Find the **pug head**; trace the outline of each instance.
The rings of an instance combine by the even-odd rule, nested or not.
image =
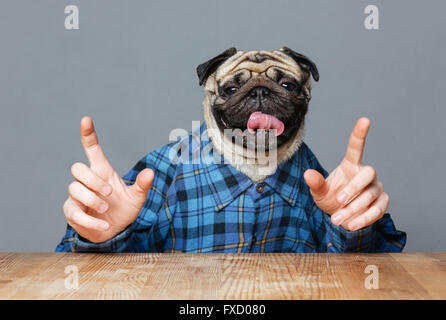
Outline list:
[[[241,143],[244,148],[256,148],[260,134],[263,141],[275,141],[264,146],[265,150],[289,146],[291,141],[297,137],[303,125],[309,102],[311,98],[311,76],[318,82],[319,74],[316,66],[309,58],[286,47],[279,50],[269,51],[238,51],[234,48],[228,49],[222,53],[197,67],[199,84],[204,86],[206,96],[204,101],[205,115],[205,120],[216,126],[222,134],[228,130],[233,130],[242,136]],[[268,139],[268,135],[274,135],[275,139]]]

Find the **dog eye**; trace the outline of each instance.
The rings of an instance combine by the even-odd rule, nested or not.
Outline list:
[[[295,90],[297,87],[297,85],[291,82],[285,82],[280,85],[286,89],[286,90],[291,91]]]
[[[236,93],[238,89],[237,87],[228,87],[224,89],[225,94],[229,96],[230,96]]]

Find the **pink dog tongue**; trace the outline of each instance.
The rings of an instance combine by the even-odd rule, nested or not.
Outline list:
[[[252,134],[255,134],[255,129],[262,129],[264,130],[275,129],[275,135],[278,136],[282,134],[284,130],[284,125],[282,121],[271,115],[266,114],[259,112],[255,112],[251,114],[247,124],[248,131]]]

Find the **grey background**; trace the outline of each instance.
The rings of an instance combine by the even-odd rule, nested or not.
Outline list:
[[[73,162],[85,160],[78,137],[79,120],[84,115],[93,116],[105,153],[118,172],[123,174],[148,152],[168,142],[169,131],[175,128],[191,129],[191,120],[202,120],[201,103],[203,94],[195,74],[195,66],[231,46],[246,50],[279,48],[284,45],[310,56],[320,68],[321,80],[315,84],[307,123],[306,140],[327,170],[332,170],[342,158],[350,132],[357,118],[363,115],[371,118],[372,126],[367,142],[364,160],[375,167],[391,198],[390,210],[398,229],[408,232],[407,251],[441,251],[445,249],[446,211],[444,207],[446,145],[443,121],[446,115],[444,100],[446,86],[445,1],[208,1],[11,1],[0,2],[0,241],[0,251],[53,251],[64,234],[65,224],[62,208],[71,179],[69,169]],[[64,27],[64,7],[69,4],[77,4],[80,12],[80,30],[67,31]],[[364,28],[364,7],[374,3],[380,8],[380,30],[369,31]]]

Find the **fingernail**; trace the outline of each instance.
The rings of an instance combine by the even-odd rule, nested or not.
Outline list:
[[[343,192],[339,194],[337,199],[340,204],[344,204],[346,203],[348,199],[348,195],[345,193]]]
[[[99,227],[105,231],[109,228],[109,227],[108,223],[104,222],[100,223]]]
[[[340,225],[342,222],[342,215],[340,214],[336,214],[332,216],[332,220],[335,225]]]
[[[356,231],[358,227],[359,226],[355,223],[351,223],[349,226],[349,227],[351,230],[352,231]]]
[[[108,196],[111,192],[112,190],[110,186],[106,185],[102,187],[101,190],[101,194],[104,196]]]
[[[108,209],[108,205],[105,203],[101,203],[103,204],[100,204],[99,208],[99,212],[102,213],[103,213]]]

